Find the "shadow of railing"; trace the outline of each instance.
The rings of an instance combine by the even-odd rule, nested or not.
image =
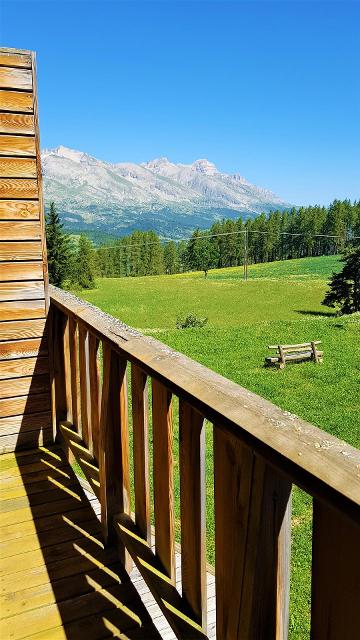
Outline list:
[[[15,640],[26,637],[31,632],[44,639],[57,628],[59,637],[74,640],[85,637],[89,640],[111,637],[159,639],[160,636],[128,575],[122,565],[115,547],[105,548],[102,540],[100,523],[73,470],[68,463],[60,446],[53,446],[51,422],[45,412],[36,429],[31,415],[32,399],[38,387],[36,378],[43,370],[43,354],[35,367],[27,403],[18,436],[14,462],[4,477],[8,498],[3,515],[3,571],[6,576],[7,591],[2,612]],[[43,345],[46,345],[49,326],[47,325]],[[29,444],[34,447],[40,442],[40,448],[31,451]]]

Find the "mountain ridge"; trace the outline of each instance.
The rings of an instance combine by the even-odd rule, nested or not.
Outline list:
[[[241,174],[228,174],[220,172],[212,161],[199,159],[190,164],[174,163],[164,156],[140,164],[129,162],[107,163],[84,152],[61,146],[53,149],[43,149],[42,156],[45,202],[54,200],[67,229],[71,231],[89,231],[110,232],[119,236],[137,229],[143,230],[152,229],[161,235],[176,238],[190,234],[195,227],[206,228],[219,218],[253,217],[264,211],[268,212],[277,208],[284,209],[290,206],[270,191],[251,184]]]

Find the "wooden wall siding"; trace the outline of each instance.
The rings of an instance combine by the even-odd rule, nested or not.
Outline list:
[[[35,55],[27,51],[0,49],[0,452],[12,451],[18,448],[33,447],[49,440],[51,435],[50,394],[48,351],[46,331],[46,320],[48,304],[46,251],[45,242],[39,136],[38,130]]]

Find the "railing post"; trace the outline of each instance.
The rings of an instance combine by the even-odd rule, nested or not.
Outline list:
[[[360,527],[333,509],[314,499],[313,520],[313,548],[311,640],[353,640],[359,637],[360,631]]]
[[[51,339],[53,347],[51,367],[52,371],[52,393],[53,415],[53,425],[54,439],[56,436],[58,423],[62,420],[67,420],[68,414],[68,398],[66,380],[66,372],[64,351],[66,320],[66,316],[57,309],[52,307],[51,314],[51,325],[49,338]]]
[[[206,494],[205,483],[205,429],[203,416],[185,402],[180,399],[179,412],[180,468],[181,541],[182,593],[186,603],[190,606],[194,619],[205,631],[206,625],[207,602],[206,597],[206,547],[205,498]]]
[[[173,462],[173,431],[172,408],[172,397],[170,391],[159,382],[153,378],[152,385],[153,451],[154,512],[155,518],[155,543],[156,553],[168,577],[175,585],[175,554],[174,519]]]
[[[80,425],[79,389],[79,376],[78,355],[78,351],[76,327],[77,327],[76,322],[73,317],[69,316],[68,321],[69,356],[71,389],[71,403],[72,419],[71,421],[76,431],[79,433]]]
[[[214,434],[215,512],[215,546],[217,613],[217,640],[283,640],[287,639],[288,623],[290,509],[291,485],[287,479],[279,475],[234,436],[215,427]]]
[[[94,458],[98,461],[99,449],[99,431],[100,409],[101,402],[100,393],[100,377],[98,353],[99,345],[99,340],[93,333],[89,332],[88,335],[88,342],[87,363],[88,373],[87,377],[88,381],[88,399],[89,403],[88,410],[89,429],[91,436],[91,447]]]
[[[148,394],[147,375],[138,367],[132,364],[131,375],[132,400],[133,436],[134,481],[135,495],[135,517],[136,523],[143,537],[150,545],[151,539],[150,512],[149,460],[148,419]]]
[[[88,397],[89,393],[88,388],[88,374],[87,376],[88,367],[87,362],[88,332],[85,326],[79,322],[78,327],[79,355],[80,388],[81,421],[81,426],[82,438],[89,449],[90,444],[89,421],[89,408]]]
[[[99,458],[101,519],[104,537],[107,544],[115,544],[116,538],[113,521],[116,515],[123,513],[130,515],[130,488],[127,395],[126,361],[113,351],[108,343],[103,341],[103,381],[101,415],[101,422],[99,438]],[[120,550],[122,561],[129,572],[132,566],[129,554],[124,547]]]

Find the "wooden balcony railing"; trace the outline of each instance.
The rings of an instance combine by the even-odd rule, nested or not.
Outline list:
[[[313,526],[311,631],[313,640],[353,640],[359,636],[360,622],[360,452],[317,428],[286,412],[153,339],[145,337],[92,306],[67,293],[50,287],[51,303],[49,321],[52,353],[54,429],[66,445],[70,456],[75,457],[101,503],[101,518],[104,535],[109,544],[118,543],[120,556],[129,570],[134,560],[178,638],[206,638],[205,444],[204,419],[213,423],[216,603],[218,640],[285,640],[288,630],[291,487],[295,483],[313,497]],[[175,588],[175,561],[172,396],[179,397],[179,447],[182,595]],[[148,391],[150,381],[152,398],[153,496],[155,532],[155,551],[151,545]],[[131,392],[135,513],[131,516],[130,497],[130,460],[127,403],[128,399],[127,370],[131,367]]]

